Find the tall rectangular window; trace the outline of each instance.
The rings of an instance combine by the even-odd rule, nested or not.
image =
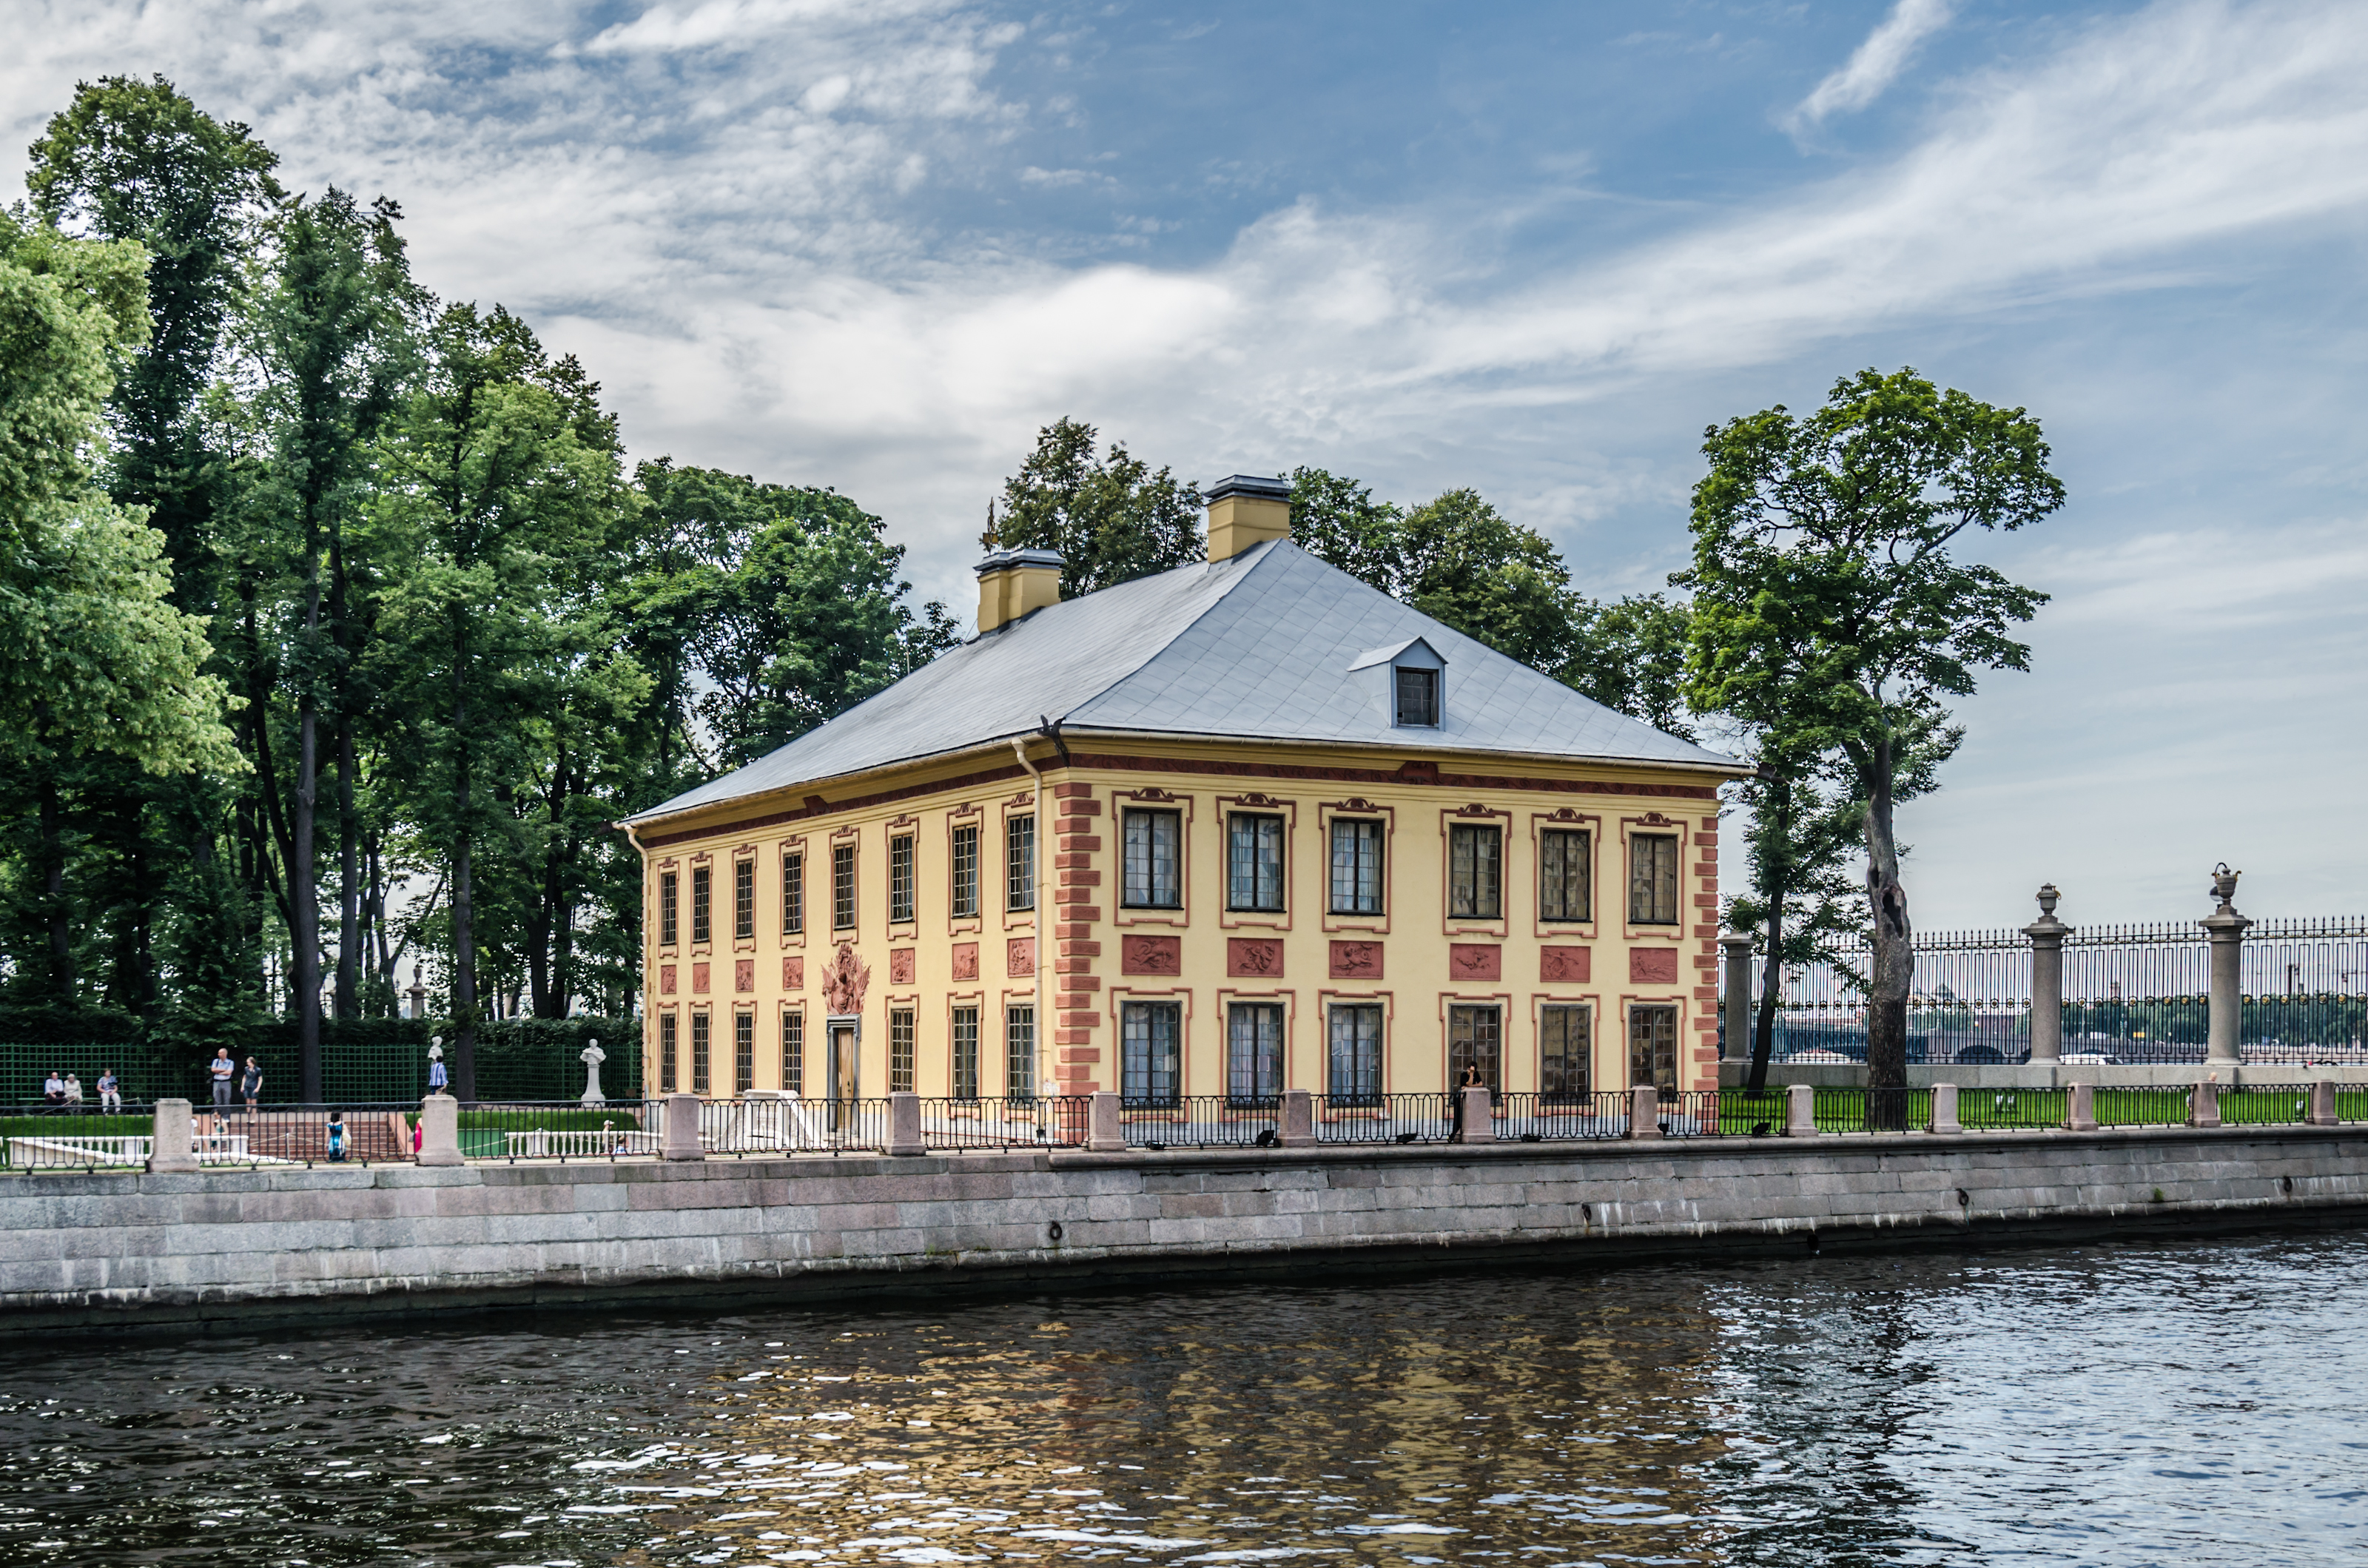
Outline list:
[[[739,1012],[734,1014],[734,1087],[736,1095],[745,1096],[754,1088],[754,1014],[747,1012]]]
[[[670,1012],[659,1016],[660,1063],[660,1092],[667,1094],[677,1092],[678,1078],[678,1020],[676,1015]]]
[[[691,1078],[690,1092],[704,1097],[711,1094],[711,1017],[706,1012],[694,1012],[690,1019],[691,1045]]]
[[[1574,1100],[1585,1098],[1590,1088],[1591,1006],[1571,1005],[1547,1005],[1541,1009],[1541,1052],[1540,1085],[1543,1096],[1550,1100]]]
[[[913,1092],[915,1088],[916,1013],[910,1008],[895,1008],[889,1012],[889,1087],[891,1092]]]
[[[1013,1100],[1032,1101],[1036,1093],[1036,1038],[1035,1009],[1031,1003],[1008,1006],[1006,1015],[1006,1037],[1007,1057],[1006,1095]]]
[[[1630,841],[1631,861],[1629,918],[1632,924],[1675,924],[1679,922],[1679,839],[1672,835],[1634,835]]]
[[[1678,1007],[1665,1005],[1638,1005],[1630,1008],[1631,1086],[1656,1085],[1666,1098],[1673,1096],[1679,1089],[1677,1052]]]
[[[1228,908],[1240,911],[1280,912],[1284,908],[1283,888],[1284,820],[1281,816],[1235,812],[1228,816]]]
[[[711,903],[712,886],[712,867],[697,867],[692,870],[691,895],[691,940],[694,946],[712,942]]]
[[[1173,1107],[1180,1102],[1180,1004],[1167,1002],[1130,1002],[1121,1007],[1121,1103],[1134,1107]]]
[[[974,1100],[980,1097],[979,1060],[980,1011],[974,1006],[951,1008],[950,1026],[950,1072],[951,1097],[960,1100]]]
[[[1326,1092],[1333,1104],[1357,1106],[1382,1103],[1382,1007],[1377,1005],[1338,1005],[1330,1009]]]
[[[1235,1004],[1228,1009],[1227,1095],[1230,1105],[1255,1106],[1272,1104],[1282,1089],[1284,1009],[1278,1004]]]
[[[1032,911],[1035,907],[1035,819],[1032,813],[1008,817],[1006,825],[1007,912]]]
[[[910,923],[916,919],[915,867],[915,839],[910,834],[891,836],[889,843],[889,919],[892,924]]]
[[[659,945],[672,948],[677,942],[678,887],[678,873],[668,871],[660,874],[657,925]]]
[[[1449,1074],[1451,1089],[1463,1085],[1466,1068],[1478,1067],[1480,1083],[1493,1091],[1502,1089],[1502,1013],[1498,1006],[1457,1005],[1449,1008]]]
[[[784,854],[782,860],[782,930],[785,935],[798,935],[803,932],[803,855],[798,851]]]
[[[750,939],[754,938],[755,865],[753,860],[743,859],[734,861],[734,939]]]
[[[781,1087],[791,1094],[803,1095],[804,1086],[804,1036],[803,1009],[784,1011],[781,1017]]]
[[[1334,818],[1330,827],[1330,912],[1337,915],[1379,915],[1383,913],[1383,822],[1369,819]]]
[[[1182,816],[1176,811],[1131,809],[1123,813],[1122,903],[1128,907],[1177,908],[1181,906],[1180,855]]]
[[[835,931],[855,928],[857,916],[856,893],[856,845],[843,844],[832,846],[832,867],[833,927]]]
[[[1395,696],[1396,725],[1403,727],[1435,727],[1439,724],[1438,671],[1427,668],[1400,667],[1394,669]]]
[[[1450,829],[1450,868],[1449,915],[1455,918],[1495,919],[1501,917],[1501,827],[1493,824],[1452,824]]]
[[[1543,922],[1584,923],[1591,918],[1590,866],[1590,835],[1586,830],[1549,829],[1541,833],[1539,916]]]
[[[950,915],[956,919],[976,917],[979,913],[979,828],[976,824],[955,825],[951,835],[951,873],[950,897]]]

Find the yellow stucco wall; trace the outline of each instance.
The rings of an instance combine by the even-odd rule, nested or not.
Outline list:
[[[1505,1090],[1539,1088],[1539,1009],[1550,1002],[1592,1006],[1591,1084],[1606,1090],[1629,1085],[1627,1014],[1635,1004],[1675,1004],[1682,1086],[1715,1086],[1716,774],[1444,754],[1408,763],[1404,753],[1070,736],[1067,766],[1041,740],[1029,754],[1045,776],[1039,906],[1050,911],[1052,956],[1039,1025],[1039,1093],[1119,1087],[1119,1009],[1127,1000],[1176,1000],[1184,1015],[1183,1094],[1224,1093],[1224,1009],[1235,1001],[1274,1002],[1286,1010],[1286,1084],[1325,1092],[1326,1008],[1338,1002],[1383,1007],[1385,1088],[1433,1093],[1447,1084],[1447,1009],[1462,1002],[1502,1007]],[[782,1015],[803,1015],[806,1094],[825,1093],[825,970],[842,941],[870,971],[860,1000],[857,1093],[888,1093],[891,1009],[910,1009],[916,1024],[913,1087],[926,1096],[951,1093],[950,1020],[954,1007],[979,1008],[981,1094],[1004,1092],[1006,1007],[1036,1001],[1033,914],[1005,912],[1005,820],[1032,811],[1036,787],[1008,750],[748,798],[644,826],[648,1090],[660,1090],[660,1017],[678,1017],[677,1088],[691,1088],[691,1016],[712,1017],[710,1093],[734,1092],[735,1013],[751,1017],[753,1089],[783,1088]],[[1121,908],[1120,814],[1132,804],[1178,811],[1184,824],[1182,909]],[[1278,915],[1225,908],[1224,819],[1235,809],[1286,819],[1285,910]],[[1344,812],[1384,823],[1386,912],[1379,917],[1328,914],[1328,823]],[[1456,920],[1447,916],[1447,827],[1458,821],[1497,824],[1506,848],[1502,917]],[[1593,844],[1592,921],[1551,925],[1538,919],[1539,833],[1546,827],[1585,827]],[[1639,832],[1680,842],[1679,924],[1639,926],[1627,921],[1629,846]],[[949,915],[954,826],[979,826],[981,914],[959,920]],[[916,919],[890,925],[890,838],[906,833],[916,847]],[[855,847],[856,926],[832,930],[832,850]],[[804,931],[782,933],[783,856],[803,855]],[[712,941],[690,942],[691,871],[712,869]],[[678,944],[658,943],[659,877],[679,876]],[[754,936],[734,936],[734,866],[752,863]]]

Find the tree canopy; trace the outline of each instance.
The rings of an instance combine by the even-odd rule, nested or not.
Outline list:
[[[1838,381],[1822,408],[1800,417],[1780,405],[1708,429],[1703,446],[1709,472],[1693,491],[1693,564],[1675,580],[1693,591],[1690,691],[1699,710],[1721,712],[1764,733],[1786,756],[1834,758],[1858,802],[1873,939],[1869,1038],[1870,1079],[1877,1087],[1904,1085],[1912,935],[1893,816],[1905,789],[1925,789],[1958,738],[1947,700],[1973,693],[1979,670],[2028,668],[2029,647],[2011,635],[2047,598],[1985,564],[1958,560],[1954,548],[1968,529],[2019,529],[2064,504],[2038,422],[2021,408],[2001,409],[1933,384],[1909,368],[1888,375],[1871,369]]]

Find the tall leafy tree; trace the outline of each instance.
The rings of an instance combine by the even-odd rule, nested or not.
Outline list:
[[[1781,405],[1708,429],[1703,449],[1710,471],[1693,491],[1694,562],[1680,580],[1693,590],[1692,681],[1701,704],[1786,735],[1788,743],[1840,759],[1859,802],[1873,941],[1869,983],[1869,1082],[1877,1088],[1906,1085],[1907,997],[1912,984],[1912,930],[1894,820],[1903,777],[1950,732],[1947,699],[1972,693],[1978,670],[2028,668],[2029,647],[2010,635],[2047,597],[1986,565],[1959,561],[1952,548],[1968,529],[2018,529],[2058,509],[2066,499],[2036,418],[1934,386],[1910,368],[1888,375],[1871,369],[1838,381],[1823,408],[1798,418]]]
[[[142,343],[126,346],[109,405],[114,434],[104,480],[118,501],[139,507],[161,534],[176,606],[204,614],[211,599],[211,562],[222,468],[200,405],[240,306],[243,273],[261,214],[276,194],[273,154],[242,125],[208,117],[164,78],[113,76],[78,85],[72,105],[52,118],[33,147],[26,182],[37,213],[66,233],[138,243],[147,254],[146,292],[153,330]],[[111,928],[108,1001],[147,1014],[159,1000],[151,935],[162,908],[176,908],[178,962],[191,960],[191,909],[231,923],[211,934],[218,939],[238,925],[235,895],[226,903],[216,843],[231,791],[203,771],[160,778],[86,764],[51,782],[51,792],[70,795],[86,843],[82,877],[97,924]],[[199,964],[213,980],[224,977],[210,960]]]
[[[0,765],[11,777],[30,780],[37,798],[37,923],[47,937],[45,960],[30,976],[38,992],[63,1003],[74,997],[74,944],[66,899],[63,809],[56,782],[72,761],[99,756],[156,775],[237,766],[220,716],[225,693],[201,671],[208,651],[199,622],[169,603],[171,583],[159,534],[95,485],[105,450],[105,404],[118,363],[147,333],[142,277],[146,258],[136,243],[76,241],[1,212],[0,219]]]
[[[1507,518],[1474,490],[1455,489],[1410,512],[1373,498],[1369,485],[1326,471],[1301,466],[1292,473],[1292,535],[1303,549],[1345,572],[1607,705],[1671,733],[1691,733],[1684,699],[1687,609],[1656,595],[1636,596],[1608,604],[1590,600],[1576,589],[1558,550],[1538,531]]]
[[[273,277],[256,309],[251,334],[257,363],[256,401],[268,425],[268,459],[258,467],[254,509],[268,517],[290,582],[293,622],[282,671],[296,710],[283,842],[302,1096],[310,1103],[321,1096],[321,938],[315,836],[325,713],[336,767],[341,915],[336,996],[338,1016],[359,1016],[361,833],[356,809],[359,695],[356,665],[370,620],[362,597],[370,574],[353,555],[351,523],[365,496],[367,448],[391,415],[410,368],[410,325],[419,301],[395,227],[400,210],[384,199],[365,209],[334,187],[320,199],[293,199],[278,214]],[[269,752],[261,752],[264,789],[278,794]]]
[[[31,149],[27,186],[37,212],[63,231],[141,244],[148,255],[147,294],[154,332],[132,348],[110,401],[119,433],[109,480],[117,499],[145,507],[180,578],[176,598],[192,608],[214,500],[199,399],[214,377],[222,336],[239,304],[242,266],[262,215],[278,190],[271,175],[278,158],[241,123],[216,121],[158,74],[147,81],[117,75],[78,85],[73,104],[53,118]]]
[[[1199,495],[1191,484],[1177,480],[1166,466],[1156,472],[1115,441],[1102,453],[1096,427],[1064,417],[1040,430],[1037,446],[1004,487],[1000,519],[991,514],[985,541],[988,547],[1053,549],[1064,554],[1063,597],[1072,597],[1204,559]]]
[[[905,550],[885,540],[882,521],[835,493],[764,485],[760,501],[773,515],[746,542],[737,562],[720,581],[715,612],[692,641],[707,687],[694,706],[724,766],[734,766],[765,755],[904,676],[960,640],[958,631],[942,605],[931,601],[917,613],[905,601],[911,585],[896,577]]]
[[[598,407],[598,390],[572,358],[552,361],[526,324],[506,312],[459,304],[444,310],[430,331],[428,368],[381,444],[384,502],[374,521],[375,547],[399,552],[407,568],[385,587],[381,654],[405,731],[399,748],[409,811],[426,838],[445,846],[454,1093],[474,1098],[476,1030],[482,1016],[477,892],[481,852],[498,869],[520,863],[516,819],[504,796],[530,769],[523,754],[526,722],[546,698],[551,670],[583,654],[584,608],[634,500],[624,481],[615,421]]]

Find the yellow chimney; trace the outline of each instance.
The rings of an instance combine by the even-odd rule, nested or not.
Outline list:
[[[1290,483],[1278,479],[1234,474],[1203,493],[1208,507],[1207,558],[1212,563],[1227,561],[1261,542],[1290,538]]]
[[[978,631],[985,635],[1059,600],[1064,559],[1058,552],[1041,549],[992,551],[976,568],[979,580]]]

